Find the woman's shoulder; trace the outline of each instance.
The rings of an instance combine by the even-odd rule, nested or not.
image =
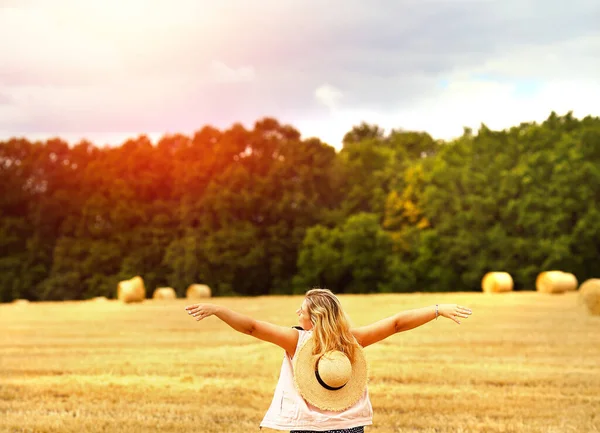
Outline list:
[[[297,347],[301,346],[306,340],[312,336],[313,331],[311,330],[306,330],[299,326],[293,326],[294,329],[298,330],[299,334],[298,342],[297,343]]]
[[[300,326],[293,326],[291,327],[299,331],[300,335],[304,334],[309,335],[311,335],[313,331],[311,330],[306,330]]]

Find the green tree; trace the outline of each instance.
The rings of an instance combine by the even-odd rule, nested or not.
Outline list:
[[[411,202],[416,205],[418,219],[429,223],[425,229],[411,232],[411,227],[418,228],[417,223],[408,218],[406,202],[391,197],[389,224],[393,229],[402,233],[412,233],[410,255],[417,284],[427,290],[478,290],[482,276],[489,270],[505,270],[514,276],[517,288],[533,288],[536,275],[541,271],[556,268],[572,272],[585,279],[591,275],[586,264],[589,258],[579,245],[587,243],[587,251],[594,253],[596,242],[587,237],[597,230],[596,224],[590,229],[588,225],[596,211],[593,202],[599,191],[595,179],[598,160],[582,150],[594,148],[587,143],[597,143],[598,119],[579,122],[568,115],[561,118],[553,114],[543,124],[523,124],[505,131],[491,131],[483,124],[476,136],[466,131],[463,137],[441,148],[421,176],[408,181],[404,194],[413,190]]]

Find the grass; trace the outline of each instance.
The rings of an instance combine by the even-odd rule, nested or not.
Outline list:
[[[214,317],[196,323],[184,310],[187,301],[146,301],[141,304],[83,302],[0,304],[0,432],[22,432],[236,432],[259,431],[258,426],[271,401],[283,355],[280,348],[238,333]],[[374,411],[374,425],[366,429],[369,433],[554,432],[600,432],[600,317],[591,316],[578,301],[577,293],[543,295],[531,291],[491,295],[479,293],[339,296],[355,325],[364,325],[401,310],[441,303],[460,303],[473,308],[473,315],[460,325],[443,318],[413,330],[399,334],[366,349],[370,370],[370,393]],[[288,326],[296,325],[296,312],[302,297],[216,298],[210,300],[260,319]]]

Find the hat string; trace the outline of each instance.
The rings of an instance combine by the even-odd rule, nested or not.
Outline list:
[[[319,361],[320,363],[320,357],[315,366],[315,375],[320,385],[326,389],[332,391],[338,390],[344,387],[347,383],[344,384],[338,387],[332,387],[328,385],[324,382],[320,376],[318,369]]]

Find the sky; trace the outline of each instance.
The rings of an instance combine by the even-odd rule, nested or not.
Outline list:
[[[165,134],[192,134],[208,124],[224,130],[238,121],[250,129],[261,118],[269,116],[298,129],[304,138],[316,137],[339,149],[345,132],[364,121],[385,128],[426,131],[436,138],[451,139],[462,134],[464,127],[502,129],[524,122],[545,120],[552,110],[561,115],[572,110],[575,116],[600,115],[600,0],[337,0],[102,0],[0,0],[0,141],[14,136],[37,140],[60,137],[73,144],[85,138],[100,146],[122,144],[126,139],[144,134],[156,141]]]

